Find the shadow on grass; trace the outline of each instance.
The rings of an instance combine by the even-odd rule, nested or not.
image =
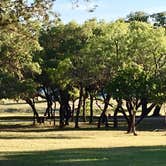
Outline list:
[[[97,128],[97,122],[90,124],[87,122],[80,122],[80,128],[76,129],[74,127],[74,122],[71,122],[69,126],[65,126],[64,128],[59,128],[58,124],[60,123],[56,121],[56,126],[53,126],[53,122],[51,125],[47,125],[51,123],[48,122],[40,125],[38,123],[36,126],[32,125],[32,122],[17,121],[13,122],[11,121],[5,122],[1,122],[0,120],[0,127],[1,131],[12,132],[42,132],[61,131],[74,131],[78,130],[82,131],[86,130],[92,130],[96,131],[105,130],[116,130],[127,131],[127,126],[126,122],[119,122],[118,126],[117,128],[113,128],[113,122],[110,122],[109,125],[111,127],[105,128],[103,124],[101,127],[102,128]],[[149,131],[162,130],[166,130],[166,124],[164,120],[164,117],[159,117],[157,118],[149,118],[145,119],[136,127],[138,131]]]
[[[31,125],[1,125],[0,126],[1,131],[8,132],[32,133],[32,132],[37,133],[51,132],[62,131],[122,131],[126,132],[127,130],[127,126],[120,126],[117,128],[110,127],[104,128],[106,127],[97,128],[97,126],[81,126],[81,128],[74,128],[73,126],[69,126],[62,128],[57,127],[59,126],[54,127],[52,126],[50,127],[46,126],[42,127],[38,126],[38,127]],[[137,127],[137,131],[139,134],[139,131],[166,131],[166,127],[165,126],[161,124],[162,125],[153,126],[155,125],[149,125],[149,124],[145,126],[145,124],[141,124],[141,125]]]
[[[156,165],[165,166],[166,164],[166,146],[153,146],[149,147],[131,147],[109,148],[79,149],[73,149],[55,150],[51,151],[31,152],[11,152],[5,153],[1,152],[0,155],[0,165],[3,166],[50,166],[56,165],[61,166],[85,166],[83,165],[92,166],[130,166],[128,165],[135,166],[158,166]]]

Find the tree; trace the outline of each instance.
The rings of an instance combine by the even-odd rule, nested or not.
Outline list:
[[[149,15],[146,13],[142,11],[135,11],[137,12],[132,12],[128,15],[127,16],[127,21],[131,22],[132,21],[136,21],[147,22]]]
[[[105,126],[108,127],[107,120],[107,114],[106,116],[107,109],[109,105],[109,101],[112,96],[112,92],[110,90],[107,85],[111,82],[113,77],[116,75],[117,71],[121,68],[123,63],[125,63],[127,59],[125,58],[127,47],[126,48],[127,43],[128,29],[128,24],[121,20],[117,20],[117,21],[108,25],[106,33],[106,36],[104,36],[103,41],[100,42],[100,46],[101,50],[100,49],[101,58],[105,59],[105,65],[106,65],[104,74],[105,78],[105,81],[101,83],[103,84],[102,91],[104,101],[104,105],[103,110],[100,116],[98,126],[99,128],[102,121],[106,121]],[[95,44],[97,47],[99,46]]]
[[[150,14],[150,18],[152,18],[155,26],[165,26],[166,24],[166,12],[158,12],[160,13],[155,13],[151,15]]]
[[[48,22],[48,14],[50,8],[52,4],[52,0],[46,1],[45,0],[39,1],[32,1],[32,3],[28,3],[27,1],[23,0],[18,0],[10,1],[9,0],[1,2],[0,9],[0,25],[1,41],[0,39],[1,52],[0,63],[3,68],[8,71],[14,73],[19,77],[21,77],[24,67],[31,67],[33,63],[35,65],[37,65],[32,62],[32,52],[36,51],[36,50],[40,49],[40,47],[38,43],[38,36],[39,28],[47,22]]]
[[[35,60],[35,53],[37,50],[41,50],[38,40],[39,33],[39,29],[44,26],[48,26],[50,11],[53,2],[52,0],[46,1],[47,0],[35,1],[36,0],[30,2],[23,0],[8,0],[0,2],[0,35],[1,33],[0,40],[0,67],[1,65],[0,71],[3,76],[1,79],[1,92],[5,86],[4,92],[1,97],[15,98],[20,96],[21,98],[26,100],[31,106],[34,112],[36,111],[34,105],[32,101],[33,95],[32,95],[36,90],[36,84],[34,80],[35,75],[40,73],[40,68],[39,64]],[[37,113],[34,114],[38,116]]]
[[[165,70],[166,63],[165,58],[165,39],[164,32],[163,28],[159,29],[155,29],[150,25],[145,23],[137,22],[131,22],[128,28],[129,28],[126,45],[126,50],[123,55],[126,59],[115,75],[113,79],[110,83],[109,87],[115,99],[122,100],[122,99],[126,101],[126,107],[129,113],[129,119],[128,123],[129,127],[128,132],[133,132],[135,135],[135,117],[136,111],[142,103],[142,99],[146,99],[150,103],[151,101],[152,105],[147,109],[146,107],[146,113],[141,118],[146,116],[154,105],[153,103],[156,103],[164,98],[163,91],[161,87],[163,87],[164,79],[161,80],[160,72]],[[162,83],[158,85],[157,82],[161,82]]]
[[[42,70],[43,70],[40,78],[44,78],[44,79],[40,79],[41,84],[45,87],[53,89],[57,88],[59,89],[60,115],[60,126],[62,127],[66,124],[68,124],[68,121],[71,114],[71,109],[69,103],[70,97],[69,93],[72,88],[72,84],[73,85],[71,76],[73,65],[71,59],[71,57],[79,52],[80,48],[84,45],[80,38],[80,26],[74,22],[70,22],[69,24],[64,25],[60,22],[50,29],[44,30],[41,33],[40,42],[44,49],[42,55],[43,53],[43,59],[41,62]],[[49,82],[45,80],[45,78],[49,79],[50,81]],[[66,122],[64,124],[64,122],[66,118]]]

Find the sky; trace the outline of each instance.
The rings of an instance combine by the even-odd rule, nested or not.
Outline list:
[[[107,22],[116,20],[116,19],[120,18],[124,18],[131,12],[139,11],[143,11],[150,14],[158,12],[161,12],[166,11],[166,0],[93,0],[92,4],[83,3],[83,0],[80,0],[80,7],[76,8],[73,8],[72,5],[71,0],[56,0],[54,7],[54,10],[60,14],[60,16],[61,20],[65,23],[67,23],[74,20],[79,23],[83,23],[86,20],[93,18],[97,18],[99,20],[105,19]],[[99,5],[98,6],[94,11],[95,12],[88,12],[88,8],[89,9],[95,4]]]

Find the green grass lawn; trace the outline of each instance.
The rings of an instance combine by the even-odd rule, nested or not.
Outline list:
[[[61,130],[52,128],[38,127],[25,127],[11,128],[1,130],[0,135],[0,166],[46,166],[50,165],[67,166],[80,166],[84,165],[91,166],[96,166],[100,165],[105,166],[115,165],[136,166],[165,166],[166,160],[166,130],[156,132],[148,131],[139,131],[139,135],[137,136],[130,135],[125,133],[125,131],[101,130],[77,130],[71,129]]]
[[[111,127],[106,129],[102,125],[102,129],[97,129],[96,124],[90,125],[87,123],[81,123],[80,129],[74,129],[74,123],[72,123],[67,127],[62,130],[58,128],[58,120],[56,120],[56,127],[49,123],[35,126],[32,126],[32,119],[28,120],[24,118],[31,116],[31,112],[27,111],[23,113],[14,111],[14,114],[9,107],[7,112],[1,112],[0,125],[0,166],[73,166],[80,166],[84,165],[91,166],[139,166],[166,166],[166,126],[163,118],[145,119],[138,127],[138,137],[126,133],[126,128],[123,123],[119,123],[120,127],[116,130],[112,128],[112,122],[109,123]],[[16,103],[14,110],[19,109],[21,110],[24,105],[19,105],[20,109]],[[40,106],[42,111],[43,106],[39,105]]]
[[[91,166],[101,166],[99,165],[106,166],[123,166],[121,165],[128,166],[165,166],[166,164],[166,146],[152,146],[148,147],[130,147],[96,148],[71,149],[65,149],[45,151],[38,152],[34,151],[35,152],[30,152],[0,153],[0,165],[3,166],[46,166],[50,165],[51,166],[55,165],[62,166],[80,166],[84,165]]]

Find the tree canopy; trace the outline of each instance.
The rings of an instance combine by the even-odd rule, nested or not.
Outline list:
[[[139,12],[131,13],[127,16],[127,20],[118,20],[108,23],[104,21],[98,21],[95,19],[87,20],[81,26],[74,21],[64,24],[58,19],[56,13],[52,12],[53,0],[48,1],[44,0],[39,1],[35,0],[30,3],[23,0],[15,0],[11,1],[7,0],[0,3],[0,73],[0,98],[13,98],[21,96],[31,105],[34,110],[34,104],[26,98],[33,98],[37,93],[47,100],[47,107],[45,115],[51,116],[53,102],[58,101],[60,105],[60,127],[67,125],[72,112],[70,102],[73,98],[74,94],[78,99],[78,107],[76,110],[76,127],[78,127],[78,119],[83,101],[90,96],[91,110],[92,111],[93,100],[102,94],[104,106],[101,117],[106,117],[106,112],[110,98],[114,98],[118,102],[117,106],[122,108],[122,101],[125,102],[129,117],[123,112],[129,125],[129,131],[134,129],[135,113],[140,106],[146,108],[143,115],[147,114],[149,110],[147,107],[147,103],[158,104],[162,104],[166,99],[166,32],[164,27],[165,23],[165,13],[157,13],[150,16],[143,12]],[[147,22],[149,17],[155,18],[155,26]],[[142,104],[146,99],[146,105]],[[78,3],[78,1],[73,1],[73,3]],[[44,95],[39,94],[42,91]]]

